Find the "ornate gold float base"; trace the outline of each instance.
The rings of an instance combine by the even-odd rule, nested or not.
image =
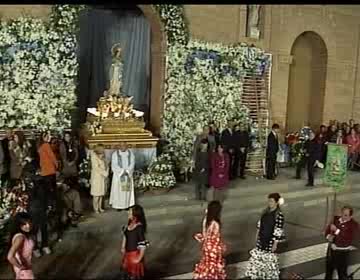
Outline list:
[[[130,148],[151,148],[156,147],[157,143],[159,139],[156,137],[152,136],[151,131],[146,133],[132,133],[120,134],[121,133],[114,134],[98,134],[94,136],[89,136],[87,140],[90,149],[92,149],[98,144],[103,144],[106,149],[116,149],[119,144],[124,141],[127,143]]]
[[[98,144],[103,144],[106,149],[115,149],[123,141],[127,143],[129,147],[134,148],[151,148],[156,147],[157,143],[159,139],[156,137],[154,137],[150,131],[144,129],[146,123],[141,119],[133,119],[127,120],[111,119],[112,118],[101,120],[100,123],[102,128],[102,132],[95,135],[91,135],[91,134],[86,128],[87,142],[91,150]],[[88,114],[87,119],[87,123],[93,123],[97,118]]]

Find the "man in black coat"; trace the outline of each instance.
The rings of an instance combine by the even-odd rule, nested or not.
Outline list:
[[[315,139],[315,135],[312,131],[310,134],[310,138],[305,144],[305,156],[307,163],[308,178],[308,182],[306,186],[310,186],[308,187],[314,186],[314,178],[315,164],[319,161],[321,160],[321,144],[318,143],[317,139]]]
[[[279,130],[280,128],[278,124],[274,124],[272,127],[272,131],[269,134],[267,139],[266,156],[266,178],[270,180],[274,180],[275,178],[275,172],[277,155],[279,148],[278,136]]]
[[[239,125],[241,126],[236,125],[234,130],[234,134],[235,154],[235,162],[234,167],[236,171],[236,177],[239,168],[239,176],[241,179],[245,179],[245,175],[244,177],[245,171],[246,163],[248,148],[249,148],[250,138],[249,133],[246,128],[245,125]]]
[[[199,200],[206,201],[207,186],[209,181],[209,164],[208,143],[207,139],[202,139],[200,144],[199,149],[196,154],[194,174],[195,184],[196,184],[195,188],[195,196],[196,200]]]
[[[234,142],[233,131],[231,128],[231,124],[229,123],[226,129],[223,130],[221,136],[221,142],[224,147],[225,151],[229,154],[230,160],[230,164],[229,175],[230,179],[234,179],[233,173],[235,160],[235,146]]]
[[[34,185],[31,190],[30,195],[29,212],[32,218],[33,227],[33,231],[35,235],[35,239],[34,254],[35,257],[40,257],[42,253],[45,254],[50,254],[51,251],[48,245],[48,213],[47,194],[45,191],[46,184],[44,186],[40,176],[34,176],[33,181]],[[38,234],[41,234],[41,243],[38,237]]]

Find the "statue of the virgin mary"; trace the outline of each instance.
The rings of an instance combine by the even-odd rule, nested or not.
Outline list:
[[[143,117],[144,113],[140,111],[134,110],[131,103],[132,98],[126,97],[123,94],[121,90],[122,84],[122,80],[123,64],[121,60],[121,51],[122,51],[120,43],[116,43],[111,49],[112,59],[112,63],[110,69],[110,85],[109,89],[104,91],[104,96],[100,98],[97,104],[97,108],[88,108],[87,111],[91,114],[105,119],[111,117],[117,118],[121,118],[126,120],[133,117],[138,118]]]
[[[114,45],[111,49],[112,59],[112,63],[110,69],[110,76],[109,74],[110,80],[110,87],[108,93],[111,95],[121,95],[122,80],[123,64],[121,60],[121,53],[122,51],[121,46],[119,43]]]

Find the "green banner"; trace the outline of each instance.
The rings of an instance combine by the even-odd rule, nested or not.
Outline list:
[[[347,171],[348,149],[348,145],[328,144],[327,147],[327,155],[325,172],[324,183],[332,187],[337,191],[339,191],[345,186],[346,180]]]

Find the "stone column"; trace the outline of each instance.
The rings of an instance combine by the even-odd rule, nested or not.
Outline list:
[[[164,48],[155,48],[160,45],[153,45],[151,53],[151,74],[152,78],[151,81],[150,112],[150,118],[151,130],[156,134],[160,133],[160,129],[162,124],[163,106],[163,98],[165,78],[165,63],[166,53]]]

